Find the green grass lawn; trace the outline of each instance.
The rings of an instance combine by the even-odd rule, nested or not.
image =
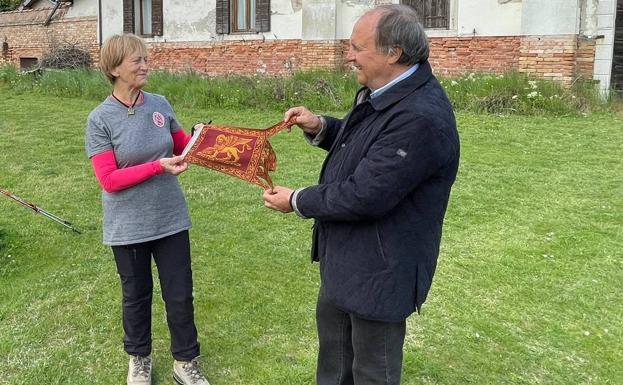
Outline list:
[[[448,210],[436,278],[422,313],[409,318],[402,384],[623,384],[623,254],[623,168],[621,160],[623,117],[614,115],[590,115],[586,117],[513,117],[461,114],[457,116],[462,143],[462,162]],[[0,186],[72,222],[84,232],[80,236],[0,196],[0,384],[125,384],[127,358],[122,347],[120,289],[110,249],[101,244],[101,193],[83,149],[85,117],[98,102],[16,93],[0,88]],[[317,346],[314,317],[319,267],[309,259],[311,222],[264,209],[261,189],[213,171],[194,166],[180,177],[193,218],[192,240],[196,315],[206,370],[213,385],[313,384]],[[297,130],[272,137],[279,165],[273,177],[276,183],[296,188],[316,182],[324,152],[308,146]],[[268,127],[282,118],[282,111],[209,111],[177,109],[178,116],[186,127],[203,120],[253,127]],[[168,331],[157,286],[153,321],[155,384],[172,384]]]

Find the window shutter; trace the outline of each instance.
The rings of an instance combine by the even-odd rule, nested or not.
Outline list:
[[[415,10],[418,16],[420,23],[425,27],[426,27],[425,22],[425,4],[426,0],[401,0],[401,4],[404,4],[409,6]]]
[[[427,21],[430,25],[430,28],[449,28],[449,13],[448,0],[432,0],[430,6],[431,4],[431,8],[427,16]]]
[[[422,24],[425,28],[449,28],[449,0],[401,0],[401,3],[408,5],[415,9],[419,17]]]
[[[163,4],[162,0],[152,0],[152,34],[156,36],[163,36]]]
[[[259,32],[266,32],[270,31],[270,18],[271,14],[270,9],[270,0],[256,0],[256,30]]]
[[[134,33],[134,0],[123,0],[123,29],[124,33]]]
[[[229,0],[216,0],[216,34],[230,34],[230,5]]]

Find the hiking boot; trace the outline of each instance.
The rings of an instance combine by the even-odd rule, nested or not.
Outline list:
[[[182,385],[210,385],[208,381],[202,372],[199,365],[199,356],[189,361],[179,361],[175,360],[173,367],[173,376],[176,382]]]
[[[127,380],[127,385],[151,385],[151,381],[152,365],[151,355],[144,357],[136,355],[138,356],[130,356],[129,365]]]

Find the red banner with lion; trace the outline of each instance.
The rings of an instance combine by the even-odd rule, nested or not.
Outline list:
[[[272,188],[273,184],[269,172],[276,170],[276,155],[268,140],[273,135],[295,124],[295,118],[287,122],[281,122],[265,129],[257,129],[225,126],[209,124],[199,124],[194,127],[195,131],[191,140],[182,154],[186,162],[199,165],[233,176],[257,185],[265,189]]]

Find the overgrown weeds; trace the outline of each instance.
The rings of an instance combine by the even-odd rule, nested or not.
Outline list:
[[[538,115],[545,114],[564,115],[583,114],[608,111],[616,107],[617,100],[613,92],[608,98],[600,94],[593,80],[577,79],[570,85],[564,85],[556,81],[531,78],[523,74],[514,72],[500,75],[482,74],[472,73],[461,78],[441,80],[456,110],[484,113],[505,114]]]
[[[159,71],[151,74],[146,90],[164,95],[177,107],[212,109],[219,108],[243,108],[281,110],[297,105],[305,105],[315,110],[344,111],[351,107],[353,95],[359,87],[352,73],[318,70],[298,73],[288,77],[263,75],[243,76],[234,75],[208,78],[197,74],[178,74]],[[610,111],[621,108],[620,100],[613,96],[603,98],[593,81],[578,79],[569,86],[550,80],[534,79],[520,73],[512,72],[503,75],[471,74],[457,78],[440,79],[456,111],[510,115],[535,115],[552,114],[558,116]],[[19,92],[31,92],[59,96],[101,100],[110,93],[110,84],[99,71],[80,69],[24,74],[10,66],[0,67],[0,86],[7,86]]]

